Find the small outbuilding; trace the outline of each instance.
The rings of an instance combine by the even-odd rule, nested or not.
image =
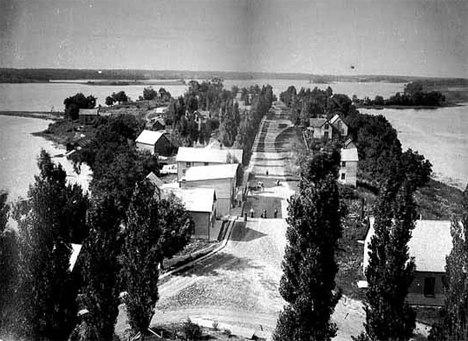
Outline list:
[[[336,130],[340,135],[343,139],[344,138],[348,136],[348,126],[338,114],[337,114],[330,119],[330,123]]]
[[[181,200],[194,222],[195,226],[195,230],[193,236],[194,238],[201,239],[212,240],[218,237],[213,235],[213,229],[215,225],[216,213],[216,191],[212,188],[207,188],[185,189],[163,186],[162,193],[162,197],[173,194]]]
[[[217,203],[216,201],[217,213],[220,215],[225,215],[229,214],[231,209],[236,203],[237,181],[237,175],[240,164],[234,163],[232,164],[226,164],[192,167],[188,169],[185,175],[180,181],[180,187],[184,189],[207,188],[214,188],[217,196]]]
[[[151,152],[151,154],[156,154],[164,156],[170,156],[174,148],[173,144],[171,142],[164,132],[159,131],[143,130],[136,140],[136,145],[137,149],[142,150],[147,150]]]

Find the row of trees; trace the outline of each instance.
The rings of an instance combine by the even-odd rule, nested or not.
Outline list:
[[[90,186],[92,197],[85,195],[79,186],[66,184],[66,175],[61,166],[53,163],[47,153],[41,152],[38,164],[40,173],[28,192],[28,198],[13,205],[12,214],[6,202],[6,194],[0,196],[0,270],[0,334],[37,339],[63,340],[69,337],[73,340],[93,339],[98,340],[111,340],[118,311],[118,292],[127,291],[126,299],[129,320],[135,333],[146,331],[157,297],[158,264],[171,257],[187,244],[193,229],[193,222],[180,201],[173,196],[158,200],[152,185],[144,180],[149,171],[159,172],[157,162],[150,154],[136,152],[131,144],[143,126],[133,115],[122,115],[102,119],[93,143],[83,147],[75,156],[77,164],[85,161],[94,172]],[[73,271],[68,267],[72,250],[71,243],[83,244],[82,251]],[[5,226],[10,215],[18,224],[17,234]],[[76,315],[79,309],[87,309],[88,313],[78,321]]]
[[[239,90],[235,85],[230,91],[223,88],[222,80],[218,79],[200,82],[194,81],[189,81],[189,89],[184,95],[171,102],[166,123],[173,124],[175,137],[183,146],[191,146],[197,142],[203,144],[208,143],[213,131],[219,129],[219,140],[225,146],[243,149],[248,154],[252,146],[254,137],[263,116],[268,112],[274,99],[273,91],[271,86],[265,86],[261,89],[258,85],[240,90],[246,100],[250,101],[251,106],[250,111],[240,109],[236,96]],[[198,111],[208,111],[208,120],[199,116]]]
[[[397,92],[394,96],[390,96],[387,100],[380,96],[376,96],[373,100],[367,97],[361,100],[353,96],[353,101],[354,103],[366,106],[441,106],[445,101],[445,96],[441,92],[435,91],[427,92],[423,91],[423,85],[418,82],[411,82],[406,85],[403,93]]]

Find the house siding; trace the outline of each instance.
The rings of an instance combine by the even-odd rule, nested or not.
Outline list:
[[[444,305],[445,297],[444,287],[443,282],[444,273],[430,272],[422,272],[416,271],[414,279],[409,289],[407,298],[407,302],[412,305],[435,306],[440,306]],[[430,277],[435,278],[434,292],[434,296],[425,296],[424,293],[425,278]]]
[[[192,218],[194,222],[195,228],[194,234],[192,236],[193,238],[202,239],[208,239],[209,241],[210,235],[210,228],[212,227],[211,222],[211,213],[209,212],[193,212],[189,211],[188,213]]]
[[[226,179],[215,179],[192,181],[180,181],[180,187],[184,189],[187,188],[214,188],[216,195],[216,208],[217,214],[222,215],[226,215],[230,213],[231,207],[234,202],[236,185],[235,183],[236,179],[224,178]]]
[[[188,167],[186,166],[187,162],[185,161],[178,161],[177,164],[177,180],[180,181],[185,175],[186,170],[191,167],[202,166],[207,166],[220,165],[225,163],[217,162],[206,162],[208,163],[202,162],[190,162],[192,166]]]
[[[346,166],[341,166],[339,172],[339,182],[344,184],[349,185],[356,187],[357,177],[357,167],[358,162],[356,161],[346,161]],[[343,180],[342,178],[342,174],[345,174],[345,179]]]

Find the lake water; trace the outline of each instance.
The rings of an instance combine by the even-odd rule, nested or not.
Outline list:
[[[123,91],[134,100],[143,95],[143,90],[146,86],[141,85],[123,86],[95,86],[83,84],[67,83],[53,83],[1,84],[0,85],[0,110],[7,111],[63,111],[64,107],[63,103],[64,99],[77,93],[81,92],[87,96],[92,95],[98,98],[97,103],[105,106],[105,98],[114,92]],[[257,80],[226,80],[224,83],[225,88],[230,89],[234,84],[240,87],[248,87],[255,84],[263,85],[268,83],[273,87],[275,95],[279,96],[279,93],[286,90],[288,86],[293,85],[299,90],[302,87],[317,88],[325,89],[330,85],[335,93],[342,93],[346,94],[351,98],[354,93],[360,98],[367,96],[373,98],[379,94],[387,97],[403,90],[404,84],[400,83],[371,83],[339,82],[331,84],[311,84],[304,80],[289,80],[259,79]],[[177,97],[185,93],[187,89],[187,85],[165,85],[164,88],[170,92],[173,97]],[[157,90],[160,86],[152,86]]]
[[[42,148],[53,156],[64,153],[64,149],[43,138],[31,135],[31,133],[41,131],[47,128],[50,121],[39,119],[4,116],[0,115],[0,190],[7,190],[9,193],[9,199],[13,200],[20,196],[25,198],[30,183],[34,182],[34,175],[38,173],[37,158]],[[71,182],[80,184],[87,190],[87,180],[89,180],[89,172],[86,168],[78,175],[73,171],[73,167],[69,161],[64,157],[56,157],[52,160],[61,163],[67,173],[67,179]]]
[[[468,115],[468,106],[431,110],[370,110],[375,114],[384,114],[399,132],[399,136],[404,148],[411,148],[423,154],[432,162],[435,177],[464,189],[468,179]],[[2,167],[0,169],[0,187],[9,190],[11,199],[26,195],[28,187],[37,172],[36,159],[42,147],[53,155],[64,153],[63,149],[42,138],[31,135],[31,133],[44,130],[50,121],[35,119],[0,116],[0,159]],[[98,97],[100,101],[113,92],[124,90],[130,97],[135,98],[142,94],[144,86],[92,86],[76,84],[53,84],[0,84],[0,110],[25,111],[49,111],[53,105],[54,110],[62,110],[64,98],[82,92],[87,95],[92,94]],[[355,94],[359,97],[381,95],[387,97],[403,89],[404,83],[352,83],[344,82],[330,84],[335,93],[344,93],[350,96]],[[306,81],[260,79],[247,81],[224,81],[225,87],[229,89],[233,85],[244,86],[270,84],[277,95],[289,86],[326,88],[329,84],[310,84]],[[62,164],[67,172],[69,180],[86,186],[86,181],[89,177],[89,173],[86,169],[79,175],[75,174],[69,161],[61,157],[53,159]],[[178,84],[164,87],[175,96],[183,94],[187,87]]]
[[[381,114],[387,118],[392,125],[398,132],[398,136],[404,149],[411,148],[424,155],[433,165],[433,177],[446,183],[454,185],[460,189],[464,189],[468,182],[468,103],[464,106],[435,109],[431,110],[419,109],[408,109],[402,110],[394,109],[370,110],[360,109],[362,113]]]

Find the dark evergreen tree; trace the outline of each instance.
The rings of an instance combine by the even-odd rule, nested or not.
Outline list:
[[[29,188],[28,199],[23,201],[15,207],[14,216],[17,221],[20,238],[19,273],[19,296],[21,300],[21,316],[17,321],[24,333],[35,339],[45,338],[55,340],[66,339],[75,324],[76,310],[75,300],[77,293],[77,288],[72,279],[69,267],[69,261],[71,254],[71,227],[68,219],[69,207],[74,205],[77,199],[72,186],[66,184],[66,174],[62,167],[53,163],[50,156],[43,150],[40,155],[38,163],[40,174],[35,177],[35,183]]]
[[[282,267],[284,272],[280,285],[280,294],[289,303],[280,314],[273,337],[275,341],[290,341],[331,340],[336,334],[336,325],[329,320],[341,295],[335,289],[335,276],[338,269],[335,259],[338,240],[341,236],[339,192],[336,182],[339,162],[339,154],[335,151],[330,154],[319,154],[308,162],[308,167],[304,169],[298,193],[290,198],[289,205],[288,229],[286,235],[288,242]]]
[[[158,202],[154,195],[154,188],[145,181],[136,186],[127,214],[127,221],[125,233],[125,240],[122,253],[122,269],[121,274],[128,294],[125,300],[130,325],[135,334],[141,332],[143,337],[149,325],[155,305],[158,299],[158,280],[159,276],[158,265],[162,257],[162,251],[159,245],[161,234],[159,225]]]
[[[468,279],[466,271],[468,265],[468,185],[464,190],[461,204],[462,212],[461,217],[453,219],[452,226],[453,248],[446,260],[446,299],[443,311],[444,318],[441,323],[434,325],[428,340],[435,341],[461,341],[468,340]]]
[[[376,341],[402,341],[410,339],[415,325],[415,312],[405,301],[408,293],[408,289],[412,282],[415,267],[414,262],[409,256],[407,245],[410,239],[416,217],[415,206],[411,187],[406,181],[399,184],[395,182],[388,181],[381,191],[375,210],[375,221],[374,225],[375,233],[370,242],[369,249],[369,263],[365,271],[368,283],[367,299],[365,304],[366,316],[365,330],[370,339]]]
[[[96,340],[113,340],[114,332],[114,327],[118,313],[118,308],[119,300],[118,296],[119,292],[117,284],[119,272],[118,256],[120,252],[120,243],[118,239],[120,224],[118,209],[114,204],[112,200],[103,200],[95,205],[88,215],[88,222],[90,226],[90,233],[83,246],[83,268],[84,290],[82,301],[83,307],[89,311],[86,320],[86,326],[96,334]]]

